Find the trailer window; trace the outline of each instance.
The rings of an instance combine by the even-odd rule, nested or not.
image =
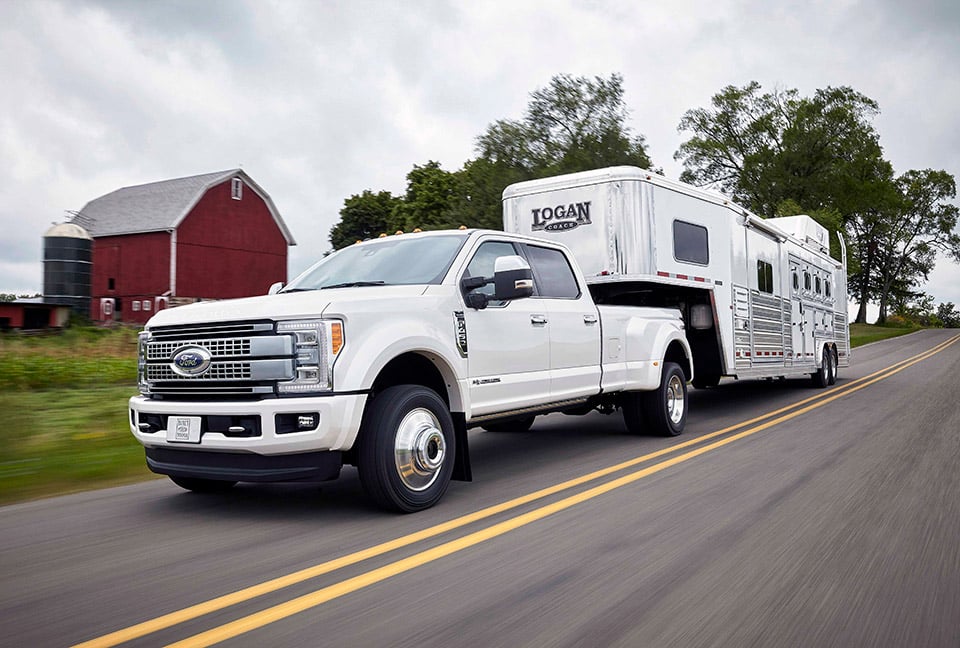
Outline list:
[[[772,264],[758,259],[757,265],[758,281],[758,289],[762,292],[773,294],[773,269]]]
[[[703,265],[707,265],[709,261],[708,233],[705,227],[676,220],[673,223],[674,251],[674,258],[679,261]]]
[[[545,298],[576,299],[580,297],[580,291],[574,274],[564,253],[559,250],[530,245],[525,245],[526,254],[534,274],[538,296]]]

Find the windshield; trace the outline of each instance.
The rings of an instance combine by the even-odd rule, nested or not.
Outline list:
[[[439,284],[442,280],[466,238],[465,234],[448,236],[392,237],[365,244],[350,246],[326,257],[291,282],[282,292],[340,287],[383,285]]]

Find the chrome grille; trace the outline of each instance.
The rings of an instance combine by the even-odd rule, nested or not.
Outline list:
[[[168,341],[152,341],[147,348],[147,360],[169,360],[176,350],[184,346],[197,346],[206,349],[214,358],[225,357],[247,356],[251,354],[251,338],[228,338],[226,339],[203,339]]]
[[[255,396],[273,393],[277,381],[289,381],[296,378],[296,350],[293,336],[288,334],[276,335],[273,323],[260,321],[224,324],[196,325],[163,328],[152,330],[143,347],[143,376],[151,394],[201,397],[218,395]],[[211,355],[210,367],[200,375],[186,376],[174,371],[172,362],[176,352],[185,347],[201,347]]]
[[[202,381],[206,382],[221,381],[248,380],[252,378],[251,371],[251,364],[247,362],[222,362],[211,364],[210,368],[203,374],[198,376],[183,376],[174,372],[169,364],[148,364],[146,368],[147,381]]]

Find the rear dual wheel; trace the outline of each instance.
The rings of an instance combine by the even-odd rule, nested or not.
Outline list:
[[[654,434],[662,436],[676,436],[682,433],[685,426],[687,411],[687,389],[685,375],[681,367],[674,362],[664,362],[660,386],[655,390],[644,392],[628,392],[624,394],[622,405],[624,421],[629,432],[635,434]]]

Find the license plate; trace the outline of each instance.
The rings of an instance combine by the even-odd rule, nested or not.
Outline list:
[[[168,442],[181,443],[200,443],[201,416],[168,416],[167,439]]]

